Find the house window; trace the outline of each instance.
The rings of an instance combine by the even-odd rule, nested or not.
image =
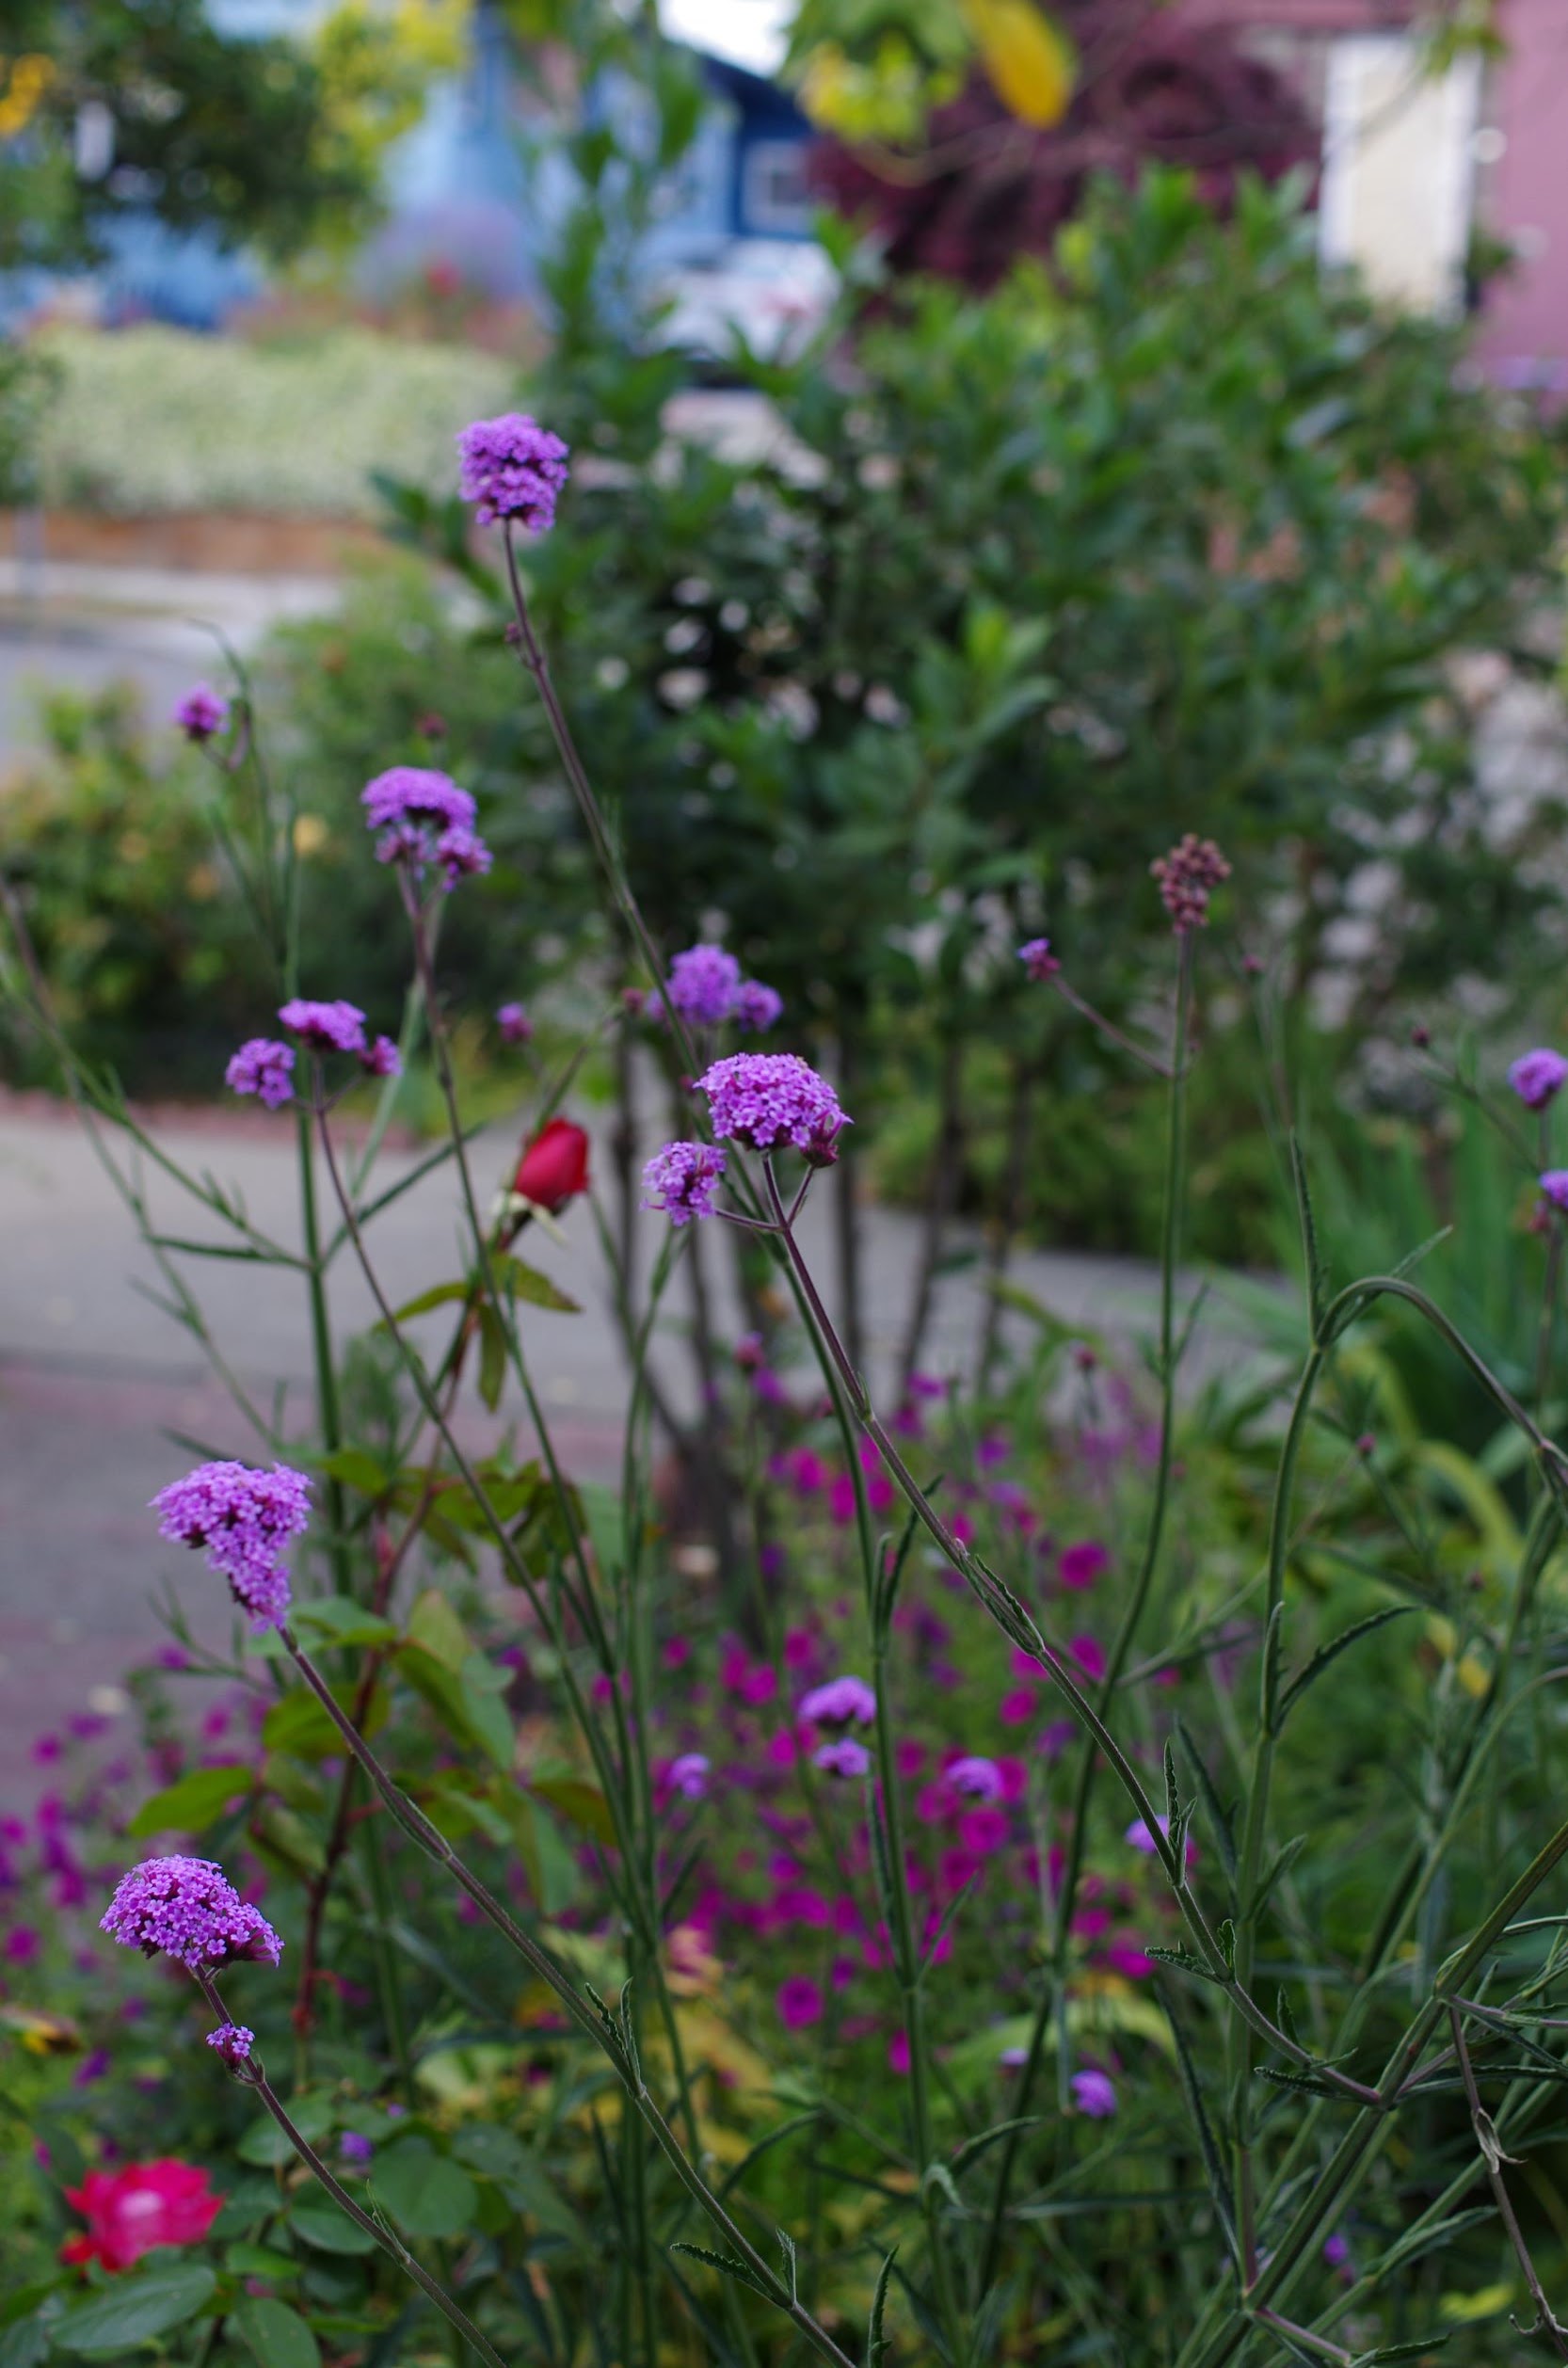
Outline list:
[[[1438,315],[1452,315],[1461,304],[1472,204],[1472,164],[1480,89],[1480,60],[1474,54],[1459,57],[1441,76],[1430,72],[1415,39],[1403,35],[1352,36],[1336,41],[1329,52],[1319,227],[1320,253],[1328,264],[1357,265],[1374,296]]]
[[[745,154],[743,178],[743,231],[766,234],[803,234],[810,228],[811,200],[808,182],[805,143],[797,140],[776,139],[754,142]]]

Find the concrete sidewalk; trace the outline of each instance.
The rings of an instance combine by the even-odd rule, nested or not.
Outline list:
[[[200,1344],[144,1295],[164,1288],[130,1214],[71,1112],[14,1103],[0,1110],[0,1796],[26,1784],[30,1739],[119,1678],[129,1657],[159,1640],[153,1592],[170,1584],[204,1630],[225,1633],[222,1605],[197,1560],[159,1543],[148,1498],[201,1452],[253,1457],[256,1439],[215,1379]],[[533,1227],[522,1248],[582,1305],[582,1315],[525,1311],[536,1385],[567,1466],[582,1476],[612,1475],[628,1389],[607,1274],[588,1208],[579,1202],[564,1215],[559,1242]],[[280,1392],[285,1428],[304,1433],[312,1422],[311,1340],[304,1284],[292,1274],[236,1260],[184,1256],[179,1261],[240,1380],[264,1408]],[[252,1224],[287,1248],[300,1240],[294,1126],[246,1117],[181,1118],[157,1130],[173,1158],[238,1193]],[[462,1270],[456,1183],[449,1167],[422,1179],[376,1220],[370,1233],[377,1270],[394,1305]],[[1014,1278],[1066,1320],[1141,1330],[1152,1304],[1148,1272],[1103,1259],[1032,1254],[1018,1260]],[[866,1216],[864,1250],[873,1377],[885,1380],[904,1312],[917,1230],[912,1216],[874,1210]],[[984,1297],[972,1272],[940,1282],[926,1364],[938,1372],[961,1368],[971,1354]],[[168,1178],[146,1167],[143,1179],[156,1224],[182,1240],[218,1241],[223,1227]],[[695,1400],[684,1294],[676,1293],[656,1352],[672,1399],[686,1412]],[[340,1339],[374,1321],[373,1300],[347,1247],[332,1269],[332,1321]],[[475,1144],[475,1177],[488,1199],[516,1157],[517,1133],[497,1128]],[[836,1302],[824,1198],[808,1208],[802,1233],[830,1304]],[[718,1241],[707,1242],[721,1338],[732,1341],[740,1326]],[[387,1152],[377,1170],[383,1189],[411,1172],[416,1154]],[[646,1217],[645,1259],[657,1248],[663,1219]],[[529,1437],[514,1391],[501,1412]],[[421,1320],[433,1341],[443,1318]]]

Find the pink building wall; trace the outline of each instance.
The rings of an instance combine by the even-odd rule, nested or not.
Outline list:
[[[1568,0],[1504,0],[1500,23],[1510,54],[1493,74],[1483,119],[1507,140],[1503,154],[1478,173],[1478,214],[1483,226],[1521,244],[1517,271],[1493,293],[1488,304],[1480,349],[1489,366],[1506,379],[1544,384],[1568,392]]]

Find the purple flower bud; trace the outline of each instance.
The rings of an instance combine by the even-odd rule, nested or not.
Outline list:
[[[222,2061],[232,2069],[249,2061],[256,2035],[249,2027],[225,2023],[207,2035],[206,2044],[217,2052]]]
[[[1547,1201],[1560,1210],[1568,1210],[1568,1169],[1553,1169],[1542,1174],[1539,1180],[1542,1192]]]
[[[402,1060],[398,1047],[392,1039],[383,1034],[376,1037],[360,1054],[360,1064],[367,1074],[377,1079],[396,1078],[402,1074]]]
[[[1087,2068],[1072,2075],[1070,2085],[1078,2110],[1089,2118],[1100,2119],[1113,2116],[1117,2108],[1116,2091],[1109,2076],[1100,2069]]]
[[[719,1186],[727,1167],[726,1155],[714,1146],[687,1142],[676,1142],[664,1145],[644,1167],[642,1208],[664,1211],[676,1227],[714,1214]]]
[[[458,434],[461,499],[476,504],[479,521],[484,525],[515,519],[531,534],[539,535],[552,527],[557,499],[568,479],[568,448],[562,440],[527,415],[515,412],[472,423]]]
[[[174,721],[189,740],[197,744],[202,744],[223,731],[229,722],[230,703],[204,682],[197,685],[179,701],[174,712]]]
[[[864,1778],[871,1767],[871,1757],[864,1746],[848,1736],[820,1745],[812,1754],[812,1765],[825,1774],[847,1780]]]
[[[1538,1111],[1547,1108],[1568,1079],[1568,1060],[1553,1049],[1540,1048],[1524,1054],[1511,1065],[1507,1073],[1510,1085],[1528,1109]]]
[[[504,1043],[510,1045],[524,1045],[531,1041],[535,1032],[533,1024],[520,1002],[512,1001],[498,1007],[495,1016],[496,1026]]]
[[[247,1041],[237,1049],[226,1067],[225,1081],[239,1096],[256,1095],[268,1109],[277,1109],[294,1097],[292,1075],[296,1056],[293,1048],[280,1042],[258,1037]]]
[[[1189,832],[1169,854],[1151,864],[1151,873],[1160,884],[1161,897],[1176,934],[1180,936],[1194,928],[1207,926],[1209,897],[1213,889],[1230,876],[1231,867],[1213,841],[1200,839]]]
[[[698,1752],[681,1754],[671,1764],[667,1773],[671,1790],[689,1800],[701,1800],[707,1792],[712,1764],[707,1756]]]
[[[1018,951],[1018,959],[1024,964],[1029,981],[1035,983],[1044,982],[1060,971],[1062,966],[1059,959],[1051,952],[1049,939],[1042,936],[1026,942]]]

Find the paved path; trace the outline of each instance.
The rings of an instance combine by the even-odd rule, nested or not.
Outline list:
[[[154,1490],[194,1458],[188,1441],[215,1453],[253,1454],[253,1437],[215,1380],[200,1344],[143,1294],[161,1288],[152,1261],[86,1135],[68,1112],[0,1103],[0,1791],[25,1782],[30,1737],[117,1680],[129,1655],[157,1640],[153,1592],[169,1583],[203,1628],[221,1633],[220,1610],[198,1560],[159,1544],[146,1505]],[[539,1390],[566,1462],[581,1475],[612,1472],[627,1385],[605,1271],[587,1208],[579,1203],[563,1219],[559,1242],[534,1229],[527,1255],[584,1305],[580,1316],[529,1310],[526,1328]],[[310,1336],[304,1290],[289,1275],[234,1261],[191,1257],[183,1262],[223,1349],[260,1404],[281,1391],[285,1424],[305,1432],[311,1420]],[[176,1159],[238,1191],[253,1224],[288,1246],[298,1242],[297,1176],[291,1122],[247,1118],[175,1119],[158,1132]],[[378,1218],[372,1233],[378,1270],[395,1304],[460,1271],[458,1209],[446,1171],[422,1179]],[[1106,1260],[1030,1255],[1016,1277],[1068,1320],[1140,1325],[1149,1304],[1148,1275]],[[886,1371],[905,1303],[915,1222],[900,1213],[872,1212],[865,1226],[873,1370]],[[927,1363],[938,1371],[959,1368],[972,1348],[981,1297],[973,1275],[958,1275],[940,1286]],[[186,1239],[220,1239],[216,1221],[153,1170],[145,1180],[156,1224]],[[374,1320],[373,1302],[347,1249],[331,1274],[331,1318],[344,1336]],[[688,1410],[694,1394],[683,1299],[661,1335],[658,1355],[672,1396]],[[488,1194],[504,1176],[516,1134],[498,1128],[479,1140],[475,1167]],[[821,1210],[808,1208],[804,1231],[816,1271],[830,1282],[832,1264]],[[723,1287],[716,1291],[721,1337],[734,1339],[739,1316]],[[397,1150],[383,1158],[386,1183],[408,1173],[414,1154]],[[650,1252],[661,1221],[645,1218]]]

